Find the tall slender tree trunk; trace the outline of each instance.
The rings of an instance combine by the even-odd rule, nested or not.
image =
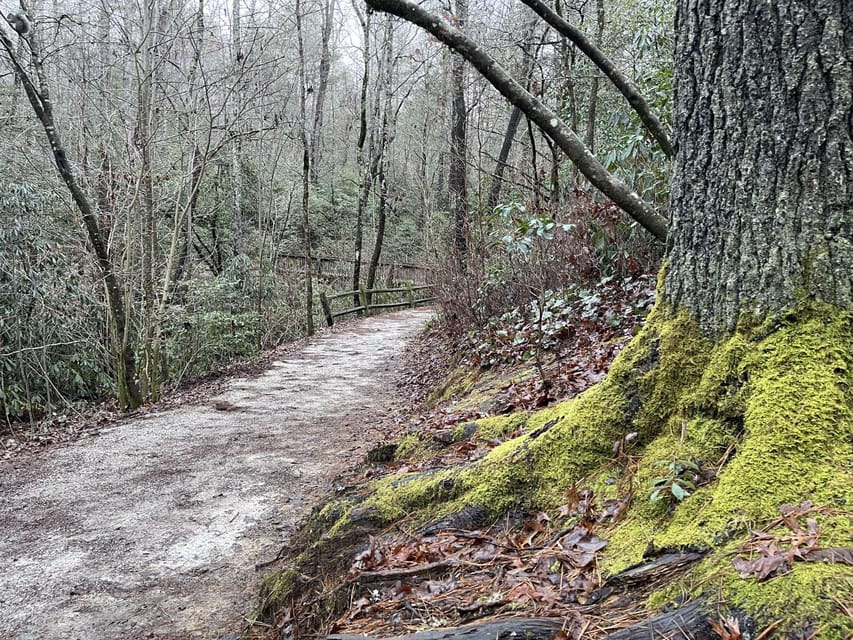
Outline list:
[[[367,290],[372,290],[376,282],[376,276],[381,257],[384,241],[387,215],[388,187],[386,178],[385,167],[386,161],[383,160],[380,164],[377,180],[379,187],[379,199],[377,207],[377,225],[374,245],[369,265],[366,286]],[[372,294],[367,293],[368,305],[372,300]]]
[[[354,307],[359,307],[361,303],[358,291],[361,283],[361,272],[363,241],[363,227],[364,213],[373,178],[367,166],[370,161],[366,156],[365,150],[368,128],[368,93],[370,70],[370,36],[371,12],[364,14],[354,1],[354,8],[362,26],[363,41],[362,60],[363,65],[359,108],[359,132],[357,142],[357,162],[361,183],[357,202],[356,221],[354,236],[353,270],[352,277],[353,301]]]
[[[310,140],[311,174],[311,184],[317,185],[319,178],[319,169],[321,158],[321,147],[325,102],[331,65],[331,58],[330,43],[333,25],[335,0],[325,0],[323,11],[323,23],[321,41],[321,51],[318,74],[318,85],[314,92],[313,123]]]
[[[557,95],[557,110],[562,117],[567,119],[569,125],[573,131],[578,131],[579,121],[575,89],[575,47],[566,36],[561,34],[560,39],[559,56],[557,64],[562,81],[558,84]],[[572,163],[570,184],[572,188],[578,184],[580,173],[577,165]],[[565,20],[563,1],[555,0],[555,13]]]
[[[242,124],[243,94],[242,89],[245,64],[242,42],[241,25],[241,0],[232,0],[231,33],[233,76],[234,88],[232,98],[232,107],[230,112],[232,141],[231,148],[231,222],[233,249],[234,255],[238,255],[244,252],[243,190],[243,175]]]
[[[383,55],[381,80],[384,88],[382,92],[382,121],[376,158],[378,162],[377,180],[379,185],[379,200],[377,208],[377,225],[374,245],[369,265],[367,281],[367,290],[374,288],[384,242],[387,212],[388,186],[386,176],[388,152],[395,136],[396,115],[392,109],[392,104],[395,62],[394,57],[394,26],[390,16],[386,16],[383,44]],[[372,296],[368,293],[368,303]]]
[[[420,153],[418,159],[418,178],[420,189],[420,209],[417,216],[418,225],[423,228],[429,215],[431,198],[430,198],[432,182],[428,170],[428,154],[426,142],[420,148]],[[431,118],[426,113],[420,125],[420,132],[423,140],[426,141],[430,130]]]
[[[141,44],[142,56],[138,74],[138,105],[136,129],[134,133],[134,141],[140,155],[141,231],[139,235],[142,273],[142,312],[143,396],[156,398],[158,385],[158,366],[154,341],[155,325],[154,260],[156,244],[152,153],[154,117],[153,102],[154,72],[154,50],[156,46],[156,20],[159,8],[158,0],[146,0],[144,7],[143,31]]]
[[[522,114],[521,110],[517,107],[512,107],[501,146],[490,186],[487,202],[487,211],[493,211],[497,205],[503,183],[503,178],[505,171],[508,166],[507,162],[521,120]]]
[[[188,190],[189,200],[186,207],[182,225],[178,225],[183,231],[180,241],[178,257],[171,283],[167,282],[168,288],[168,299],[173,297],[186,272],[192,242],[194,218],[197,207],[202,177],[207,165],[207,154],[210,142],[210,135],[208,131],[205,153],[203,154],[197,141],[193,142],[192,158]],[[193,56],[188,79],[188,83],[194,93],[193,108],[187,116],[186,131],[195,140],[193,129],[194,119],[198,114],[202,91],[196,91],[204,42],[205,24],[204,18],[205,0],[198,0],[195,20],[192,33]]]
[[[456,255],[460,265],[464,264],[468,249],[468,229],[467,158],[467,110],[465,96],[465,59],[459,54],[454,52],[451,57],[451,139],[449,165],[448,186],[451,214],[453,221],[453,238]],[[459,29],[464,31],[467,19],[467,0],[455,0],[455,11],[454,22]]]
[[[504,172],[508,166],[507,161],[521,120],[522,112],[517,106],[513,106],[511,110],[501,147],[490,186],[487,202],[487,211],[492,211],[496,207],[501,190]],[[535,32],[537,21],[532,20],[525,29],[522,42],[522,54],[521,77],[524,81],[529,82],[534,64],[534,57],[530,55],[533,44],[532,39]]]
[[[530,165],[532,172],[532,186],[534,201],[534,206],[537,208],[541,207],[542,194],[541,191],[541,177],[538,160],[538,152],[535,133],[533,124],[528,117],[526,121],[529,142],[530,158]]]
[[[599,88],[599,73],[594,69],[591,81],[587,115],[585,142],[591,154],[595,152],[596,117]],[[605,23],[605,7],[604,0],[596,0],[596,29],[594,43],[597,48],[601,47]]]
[[[310,145],[307,130],[307,111],[306,107],[307,97],[306,58],[305,60],[303,25],[303,8],[301,0],[296,0],[296,14],[300,91],[300,141],[302,148],[302,231],[304,242],[305,267],[304,271],[305,283],[305,293],[306,333],[310,336],[314,334],[313,308],[313,256],[309,212],[310,180]]]

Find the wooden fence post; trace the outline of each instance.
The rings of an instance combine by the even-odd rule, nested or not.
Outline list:
[[[367,294],[365,290],[363,285],[359,285],[359,294],[361,301],[362,306],[364,310],[365,315],[369,315],[369,304]]]
[[[320,292],[320,300],[324,315],[328,326],[331,327],[333,326],[333,318],[330,306],[327,298],[324,292]]]

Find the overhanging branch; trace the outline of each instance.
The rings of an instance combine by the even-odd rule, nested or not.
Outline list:
[[[667,232],[666,220],[632,190],[609,172],[558,115],[521,86],[501,65],[476,43],[446,21],[408,0],[367,0],[367,4],[374,9],[395,15],[421,27],[445,44],[459,53],[481,73],[497,90],[558,144],[578,169],[592,184],[613,201],[644,228],[661,241],[665,240]]]

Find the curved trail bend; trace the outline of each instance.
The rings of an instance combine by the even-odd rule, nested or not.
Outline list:
[[[392,380],[394,359],[432,313],[427,310],[411,310],[372,318],[317,336],[254,379],[234,379],[223,393],[198,406],[187,406],[131,419],[96,436],[0,464],[0,637],[4,640],[218,639],[240,629],[243,615],[253,607],[260,574],[253,565],[274,558],[296,522],[316,502],[334,475],[359,462],[370,445],[383,438],[371,421],[397,400]]]

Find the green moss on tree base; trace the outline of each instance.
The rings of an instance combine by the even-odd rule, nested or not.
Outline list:
[[[778,520],[780,507],[810,501],[821,510],[811,513],[821,530],[820,546],[848,546],[852,532],[851,513],[853,509],[853,449],[853,399],[851,395],[853,347],[850,316],[823,308],[813,308],[790,317],[783,326],[762,338],[762,332],[741,332],[715,346],[696,390],[677,400],[676,414],[682,417],[681,427],[671,421],[643,452],[634,486],[634,502],[623,524],[612,530],[604,567],[612,573],[640,560],[650,541],[656,548],[699,547],[712,551],[710,557],[690,578],[765,622],[782,619],[784,628],[810,623],[835,635],[850,630],[850,619],[842,615],[833,599],[843,592],[852,594],[849,566],[796,563],[790,573],[759,583],[753,578],[742,579],[732,567],[731,557],[753,531]],[[671,513],[649,503],[650,480],[661,473],[655,462],[677,459],[699,459],[706,468],[718,468],[716,479],[679,503]],[[779,525],[767,533],[783,536],[792,532]]]

